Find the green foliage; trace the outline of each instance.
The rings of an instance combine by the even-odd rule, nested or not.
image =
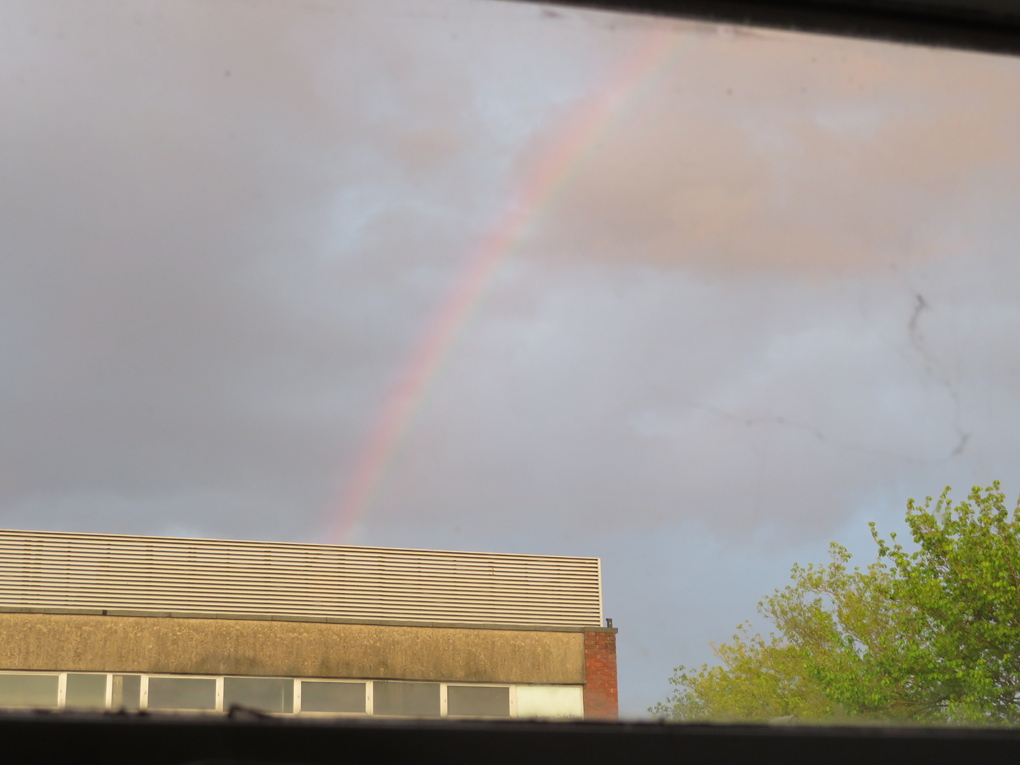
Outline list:
[[[933,506],[931,496],[922,504],[909,500],[905,517],[915,545],[908,552],[892,533],[887,543],[870,524],[878,550],[877,560],[865,569],[851,566],[848,550],[833,542],[828,565],[792,568],[791,584],[759,603],[758,612],[775,626],[766,638],[743,627],[730,643],[713,647],[720,664],[691,671],[679,666],[672,677],[673,696],[648,711],[671,720],[714,719],[763,720],[792,715],[802,720],[880,720],[1020,724],[1020,504],[1009,513],[997,481],[986,489],[974,488],[966,502],[952,503],[948,487]]]

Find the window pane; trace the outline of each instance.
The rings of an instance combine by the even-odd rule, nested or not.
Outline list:
[[[418,683],[378,681],[374,683],[374,714],[381,715],[420,716],[440,716],[440,686],[436,683]]]
[[[59,675],[45,675],[27,674],[23,675],[9,674],[0,676],[0,707],[15,708],[55,708],[57,704]]]
[[[111,709],[132,712],[140,711],[140,675],[112,675],[112,694]]]
[[[562,686],[517,686],[517,717],[522,718],[536,717],[547,718],[583,718],[583,692],[580,687]]]
[[[448,689],[448,715],[462,715],[496,717],[509,717],[510,713],[509,687],[455,686],[450,685]]]
[[[289,679],[269,678],[248,678],[226,677],[224,681],[224,710],[228,710],[233,704],[266,712],[293,713],[293,695],[294,681]]]
[[[69,709],[96,710],[102,710],[106,708],[107,674],[86,674],[68,673],[67,678],[65,702],[65,707]]]
[[[311,681],[301,681],[301,712],[339,712],[362,713],[366,712],[366,683],[360,683]]]
[[[148,710],[216,710],[216,681],[212,678],[185,678],[150,677],[148,683]]]

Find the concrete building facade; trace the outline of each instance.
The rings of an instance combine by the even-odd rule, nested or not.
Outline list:
[[[0,531],[0,707],[206,713],[227,712],[233,705],[277,715],[615,719],[617,715],[615,629],[603,626],[599,559],[41,532]]]

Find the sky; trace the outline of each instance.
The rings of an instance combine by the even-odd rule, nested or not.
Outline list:
[[[635,718],[668,695],[672,667],[712,661],[710,642],[725,641],[754,611],[759,599],[786,583],[793,563],[824,562],[829,541],[845,542],[863,563],[874,557],[866,522],[898,529],[907,499],[1001,480],[1008,495],[1020,494],[1020,300],[1020,217],[1020,59],[490,0],[219,0],[76,2],[4,0],[0,19],[0,527],[600,556],[606,613],[618,628],[621,712]]]

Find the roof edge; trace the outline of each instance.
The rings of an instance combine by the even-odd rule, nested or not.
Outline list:
[[[468,550],[449,550],[441,549],[329,544],[305,542],[292,542],[194,537],[177,537],[150,535],[140,535],[42,530],[0,528],[0,538],[6,535],[28,538],[33,536],[64,539],[70,541],[76,539],[86,539],[134,542],[166,542],[217,545],[221,544],[263,546],[307,550],[346,550],[375,551],[514,558],[531,558],[555,560],[570,560],[596,562],[600,560],[597,556],[579,556],[521,553],[491,552]]]
[[[151,618],[204,619],[216,619],[240,621],[265,621],[322,623],[327,624],[448,629],[470,629],[553,632],[570,633],[597,632],[617,634],[618,628],[592,625],[550,625],[394,620],[377,620],[336,617],[319,617],[279,614],[217,613],[131,609],[71,608],[0,605],[0,614],[9,613]]]

